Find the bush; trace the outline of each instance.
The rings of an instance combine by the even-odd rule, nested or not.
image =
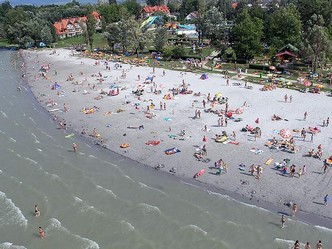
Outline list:
[[[172,57],[173,53],[173,48],[175,47],[171,46],[166,46],[165,48],[164,46],[163,53],[163,57],[166,59],[170,59]]]
[[[172,50],[172,58],[177,59],[184,57],[186,54],[185,50],[183,46],[175,46]]]

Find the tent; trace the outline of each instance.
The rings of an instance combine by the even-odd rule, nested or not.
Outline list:
[[[200,78],[201,79],[203,80],[208,79],[208,75],[204,73],[203,73]]]

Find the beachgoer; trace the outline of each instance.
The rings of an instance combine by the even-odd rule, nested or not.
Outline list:
[[[288,95],[286,94],[284,97],[285,103],[286,103],[288,99]]]
[[[311,137],[310,141],[313,142],[314,138],[314,133],[311,133]]]
[[[68,112],[68,108],[65,102],[63,105],[64,112]]]
[[[303,141],[305,141],[306,135],[306,131],[304,127],[301,131],[301,136],[303,139]]]
[[[319,240],[316,245],[316,249],[323,249],[323,245],[321,241],[322,240]]]
[[[324,119],[323,122],[322,126],[325,127],[326,125],[326,121]]]
[[[166,110],[166,102],[164,102],[164,110]]]
[[[41,239],[43,239],[45,237],[45,233],[43,229],[41,228],[43,227],[39,227],[39,234]]]
[[[163,75],[164,77],[166,73],[164,69],[163,71]]]
[[[305,121],[308,115],[307,111],[305,111],[303,120]]]
[[[299,179],[303,173],[302,169],[300,168],[299,167],[298,175]]]
[[[206,103],[205,99],[203,99],[202,103],[203,105],[204,110],[206,107]]]
[[[325,174],[326,173],[328,168],[328,164],[326,163],[324,163],[323,166],[323,174]]]
[[[284,215],[282,215],[281,218],[281,228],[283,228],[285,224],[285,222],[286,220]]]
[[[204,134],[203,141],[203,142],[207,142],[207,138]]]
[[[290,102],[291,104],[292,102],[292,100],[293,98],[291,94],[289,98]]]
[[[295,242],[293,247],[291,248],[294,249],[300,249],[300,244],[298,240],[295,241],[297,242]]]
[[[326,121],[326,125],[328,128],[329,124],[329,116]]]
[[[327,193],[326,196],[325,194],[323,201],[324,199],[324,204],[326,207],[328,203],[330,198],[329,197]]]
[[[39,217],[40,215],[40,211],[38,205],[36,204],[34,208],[35,217]]]
[[[74,153],[77,153],[77,145],[78,144],[74,143],[72,145]]]
[[[291,212],[293,217],[295,216],[298,210],[298,208],[297,204],[294,203],[292,206]]]
[[[234,130],[233,132],[233,138],[235,142],[236,140],[236,134]]]
[[[306,174],[306,165],[304,165],[302,169],[302,173],[303,175]]]
[[[310,243],[308,242],[307,242],[304,248],[305,249],[311,249]]]

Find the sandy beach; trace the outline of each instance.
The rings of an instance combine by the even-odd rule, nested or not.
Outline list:
[[[251,85],[247,87],[237,79],[230,79],[229,83],[219,74],[208,73],[208,78],[204,80],[200,79],[201,74],[184,73],[156,68],[154,73],[152,68],[112,62],[99,61],[70,54],[70,50],[59,49],[53,55],[52,50],[32,51],[23,51],[27,64],[27,75],[30,87],[36,98],[51,114],[56,116],[56,122],[64,124],[78,134],[85,130],[85,135],[110,150],[152,167],[165,165],[159,169],[174,175],[192,179],[197,172],[202,170],[206,172],[194,180],[255,200],[280,205],[291,202],[296,203],[301,211],[325,217],[332,218],[332,210],[331,205],[324,206],[323,199],[326,194],[332,195],[330,166],[324,174],[324,160],[331,155],[332,135],[331,124],[323,127],[323,121],[329,117],[332,98],[322,94],[303,93],[287,89],[260,90],[261,85]],[[281,149],[270,148],[265,144],[275,137],[280,143],[282,138],[279,133],[283,129],[287,129],[285,136],[292,136],[297,153],[291,153]],[[323,152],[321,159],[307,156],[309,150],[313,149],[317,151],[320,144]],[[214,163],[221,159],[227,164],[227,172],[223,169],[219,175]],[[274,163],[282,163],[285,158],[290,159],[286,175]],[[226,144],[215,142],[216,134],[220,135],[225,131],[228,136]],[[256,136],[249,131],[241,131],[246,125],[250,128],[260,127],[261,136]],[[252,175],[249,171],[252,164],[261,166],[262,174],[258,177],[256,172]],[[211,102],[216,95],[221,100],[220,96],[228,98],[228,105]],[[179,89],[185,88],[186,94],[173,94],[172,88]],[[165,151],[174,148],[178,149],[178,153],[166,155]],[[289,166],[295,165],[295,174],[293,178],[289,173]],[[300,134],[303,128],[307,131],[305,142]],[[307,172],[298,174],[305,164]],[[280,120],[272,120],[273,115],[280,116]],[[309,127],[314,127],[314,136],[310,132]],[[224,120],[224,126],[220,125],[220,117]],[[205,144],[207,155],[201,150]],[[134,94],[138,90],[142,91],[143,95]],[[269,159],[273,159],[269,165],[264,163]],[[227,127],[225,121],[229,111],[231,116],[227,118]],[[203,155],[193,156],[202,151]],[[285,103],[285,94],[289,97]],[[128,144],[127,148],[119,147]],[[173,167],[175,172],[169,172]],[[40,70],[43,65],[45,70]],[[196,159],[201,156],[201,160]]]

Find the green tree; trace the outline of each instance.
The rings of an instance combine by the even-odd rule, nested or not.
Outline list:
[[[103,33],[103,37],[107,40],[109,46],[112,52],[114,52],[115,48],[115,45],[120,43],[121,41],[120,33],[121,35],[120,25],[117,24],[119,23],[110,23],[106,28],[106,32]]]
[[[296,6],[291,4],[285,7],[286,8],[281,8],[277,10],[269,16],[266,28],[266,37],[267,43],[275,47],[279,48],[289,43],[298,46],[301,40],[302,23],[300,17],[299,13],[296,8]]]
[[[93,49],[93,40],[94,42],[93,35],[95,34],[96,30],[96,22],[92,14],[92,10],[90,9],[88,9],[86,25],[86,37],[91,50]]]
[[[147,33],[149,32],[143,32],[141,28],[140,27],[140,23],[138,22],[133,18],[128,18],[130,19],[126,20],[126,25],[128,28],[128,43],[131,48],[135,51],[135,53],[137,56],[138,58],[138,52],[140,49],[143,53],[143,50],[146,46],[149,40],[149,36]]]
[[[313,15],[308,23],[308,31],[304,35],[302,51],[303,56],[308,60],[311,61],[312,67],[312,72],[316,72],[317,68],[322,65],[326,63],[331,56],[331,50],[332,46],[328,28],[322,25],[324,21],[322,16]]]
[[[203,13],[202,22],[204,23],[202,24],[205,36],[213,40],[220,40],[224,37],[225,29],[225,21],[223,17],[223,15],[216,7],[212,7]]]
[[[112,5],[113,4],[117,4],[117,1],[115,0],[109,0],[109,4]]]
[[[154,39],[154,45],[156,50],[159,51],[163,51],[164,46],[167,44],[167,29],[164,27],[159,27],[156,29],[156,33]]]
[[[245,59],[248,60],[253,59],[254,56],[259,54],[262,50],[261,40],[263,33],[263,24],[261,19],[255,18],[251,18],[247,10],[243,10],[239,15],[234,26],[232,30],[233,48],[236,54],[237,58]]]
[[[124,7],[127,8],[128,12],[132,15],[133,15],[137,18],[138,18],[140,14],[141,8],[140,4],[135,0],[126,0],[123,4]]]
[[[98,5],[98,10],[101,15],[104,19],[105,21],[105,25],[107,25],[111,23],[119,21],[121,19],[120,12],[120,6],[115,4],[103,4],[99,6]]]
[[[43,28],[42,29],[40,35],[41,40],[47,44],[49,46],[53,41],[53,35],[51,31],[50,27],[46,26]]]
[[[150,6],[163,5],[164,3],[164,1],[162,0],[146,0],[146,4]]]

